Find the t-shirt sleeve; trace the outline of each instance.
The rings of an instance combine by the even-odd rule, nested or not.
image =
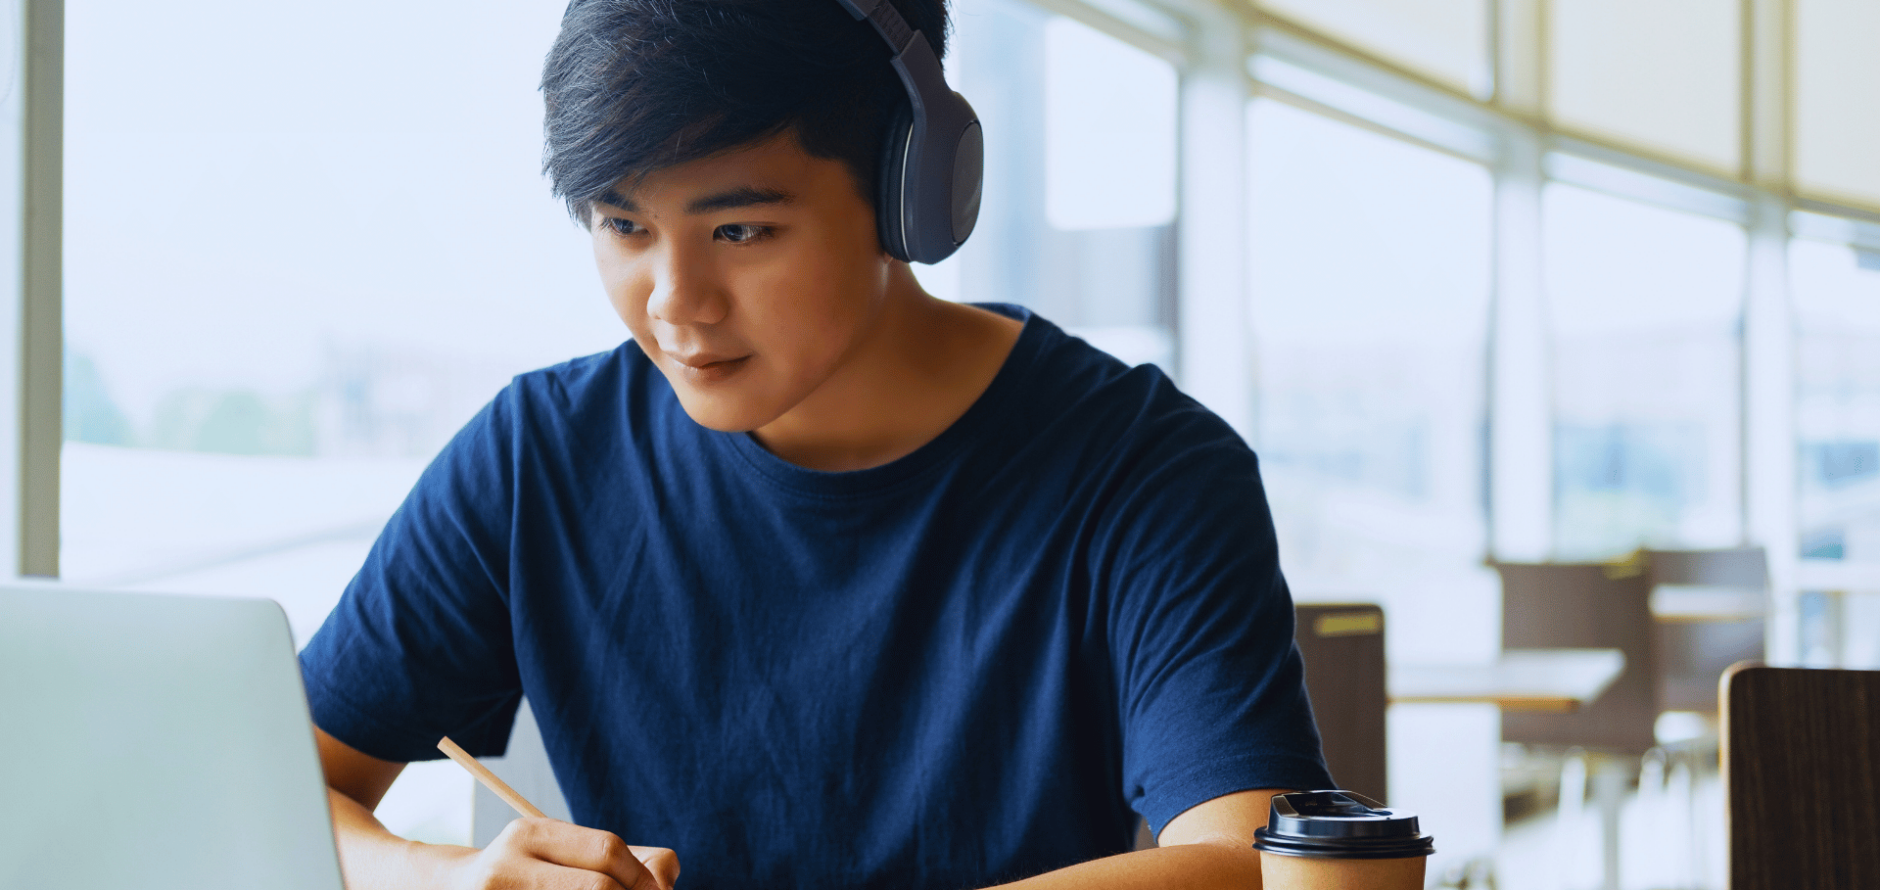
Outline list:
[[[439,758],[435,743],[446,734],[475,756],[503,754],[521,693],[508,608],[509,547],[512,516],[517,394],[513,384],[465,426],[428,467],[378,537],[365,562],[331,614],[300,655],[313,722],[339,740],[370,756],[397,762]]]
[[[1112,542],[1111,644],[1123,730],[1123,776],[1125,797],[1157,833],[1175,816],[1198,804],[1235,791],[1268,788],[1301,789],[1332,787],[1304,686],[1303,664],[1295,644],[1293,604],[1278,564],[1276,539],[1254,456],[1224,425],[1208,416],[1201,429],[1219,425],[1218,432],[1163,447],[1121,494]]]

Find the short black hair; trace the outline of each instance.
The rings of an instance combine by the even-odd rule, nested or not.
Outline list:
[[[868,22],[855,20],[837,0],[571,0],[558,37],[546,60],[541,86],[545,102],[544,171],[578,223],[589,225],[594,202],[624,179],[791,132],[809,155],[846,162],[862,195],[872,206],[885,133],[894,115],[909,100],[890,63],[891,51]],[[944,0],[890,0],[943,58],[948,24]]]

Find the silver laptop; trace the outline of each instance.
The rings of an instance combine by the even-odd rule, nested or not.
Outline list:
[[[343,890],[323,784],[290,631],[282,609],[272,601],[93,592],[19,583],[0,586],[0,887],[57,890],[90,888]]]

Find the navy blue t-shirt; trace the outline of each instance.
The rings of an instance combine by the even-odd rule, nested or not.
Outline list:
[[[951,428],[908,456],[877,468],[835,474],[804,469],[773,456],[751,437],[699,427],[635,344],[520,376],[447,445],[388,524],[337,608],[301,655],[314,720],[361,752],[393,762],[435,758],[437,738],[448,734],[475,754],[501,754],[520,698],[527,695],[575,821],[639,843],[676,849],[687,888],[963,888],[987,886],[1129,849],[1137,811],[1157,830],[1188,807],[1240,789],[1329,787],[1293,641],[1293,616],[1254,456],[1232,430],[1149,366],[1130,368],[1019,307],[993,306],[1026,326],[988,391]]]

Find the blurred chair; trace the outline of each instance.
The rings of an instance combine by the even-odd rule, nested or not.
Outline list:
[[[1717,714],[1719,678],[1734,662],[1763,659],[1769,583],[1766,556],[1761,546],[1712,550],[1644,551],[1652,582],[1659,669],[1659,696],[1661,709]]]
[[[1837,890],[1880,886],[1880,746],[1880,671],[1779,668],[1743,665],[1730,669],[1723,677],[1723,773],[1727,812],[1731,890]]]
[[[1502,713],[1503,740],[1563,748],[1576,747],[1638,756],[1655,745],[1654,725],[1660,709],[1657,648],[1650,608],[1651,579],[1641,559],[1614,563],[1493,563],[1503,584],[1503,649],[1619,649],[1626,663],[1617,680],[1596,700],[1570,713]]]
[[[1571,750],[1562,775],[1562,794],[1556,815],[1559,843],[1564,844],[1578,818],[1587,779],[1591,779],[1601,826],[1600,852],[1603,890],[1619,890],[1620,846],[1619,822],[1625,789],[1639,757],[1656,745],[1655,725],[1660,709],[1656,631],[1650,608],[1652,581],[1641,555],[1611,563],[1492,563],[1503,579],[1503,649],[1595,648],[1620,650],[1626,660],[1622,672],[1599,698],[1569,713],[1502,712],[1503,740]],[[1562,847],[1556,855],[1570,858],[1583,855],[1579,850]]]
[[[1383,610],[1375,604],[1313,604],[1296,605],[1296,639],[1305,664],[1307,690],[1322,739],[1324,757],[1338,787],[1387,802],[1388,786],[1386,759],[1386,681]]]

